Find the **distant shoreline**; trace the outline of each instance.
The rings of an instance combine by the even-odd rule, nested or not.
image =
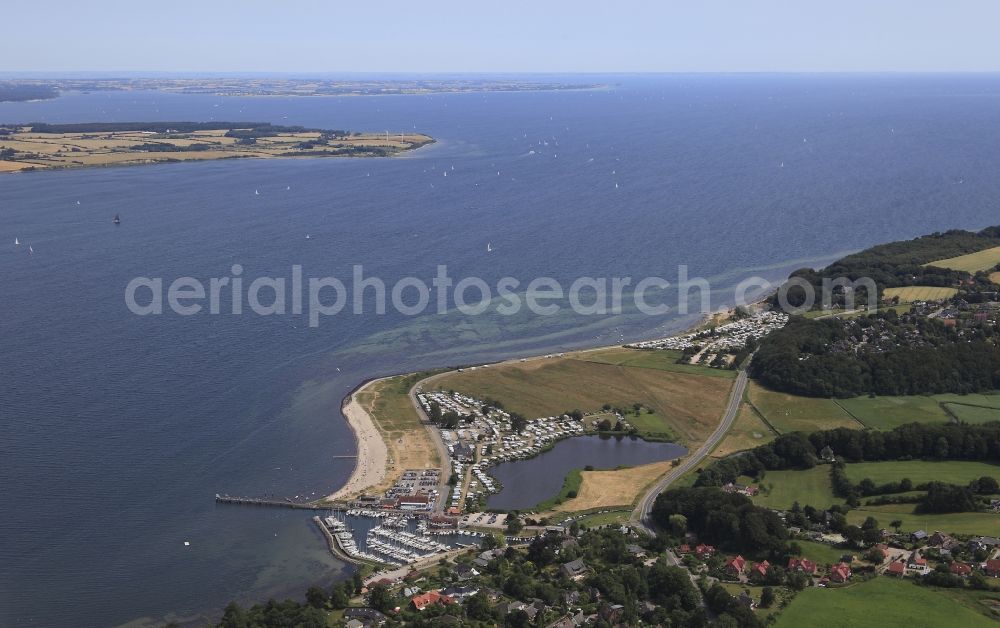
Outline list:
[[[298,126],[283,126],[254,122],[216,122],[147,121],[141,122],[54,124],[0,124],[0,172],[24,172],[98,167],[127,166],[233,159],[369,158],[374,157],[390,157],[434,143],[435,139],[425,134],[401,132],[358,133],[341,130],[312,129]]]

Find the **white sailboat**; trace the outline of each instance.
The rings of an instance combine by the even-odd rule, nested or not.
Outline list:
[[[16,236],[14,244],[15,246],[19,246],[20,244],[19,240]]]
[[[31,245],[29,245],[28,250],[29,254],[33,254],[33,249]]]
[[[255,189],[255,195],[259,195],[259,190]]]
[[[491,252],[493,251],[492,247],[491,242],[488,242],[487,247],[487,252]]]

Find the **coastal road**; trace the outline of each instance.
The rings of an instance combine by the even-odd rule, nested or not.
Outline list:
[[[739,373],[731,390],[727,407],[721,423],[705,442],[697,450],[682,461],[678,466],[674,467],[665,475],[645,494],[639,504],[633,512],[631,520],[635,525],[653,535],[651,516],[652,507],[657,496],[681,476],[698,465],[708,455],[712,452],[731,427],[739,411],[742,399],[748,380],[747,372],[745,367]]]

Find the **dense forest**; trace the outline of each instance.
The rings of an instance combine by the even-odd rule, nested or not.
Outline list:
[[[789,276],[804,279],[820,294],[824,279],[846,278],[852,281],[867,277],[873,280],[880,291],[890,287],[913,286],[951,286],[968,273],[923,265],[934,261],[958,256],[994,247],[1000,246],[1000,226],[992,226],[977,232],[955,230],[923,236],[915,239],[878,245],[843,258],[820,270],[815,270],[808,268],[795,271]],[[788,290],[788,302],[797,307],[804,303],[804,294],[801,288],[793,287]],[[834,305],[843,305],[845,296],[841,293],[834,295],[833,301]],[[868,297],[860,290],[855,303],[865,304]]]
[[[756,355],[749,367],[749,375],[771,389],[807,396],[845,398],[864,394],[899,395],[981,392],[1000,388],[1000,332],[995,325],[985,322],[974,329],[959,331],[945,326],[940,320],[908,315],[899,316],[891,309],[876,314],[852,319],[833,318],[820,320],[792,317],[788,325],[764,338]]]

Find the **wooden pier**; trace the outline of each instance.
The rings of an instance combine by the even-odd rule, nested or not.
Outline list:
[[[233,496],[216,494],[214,499],[218,503],[250,506],[271,507],[310,510],[344,510],[343,506],[338,504],[328,504],[322,505],[312,502],[295,502],[288,499],[282,500],[261,498]]]

